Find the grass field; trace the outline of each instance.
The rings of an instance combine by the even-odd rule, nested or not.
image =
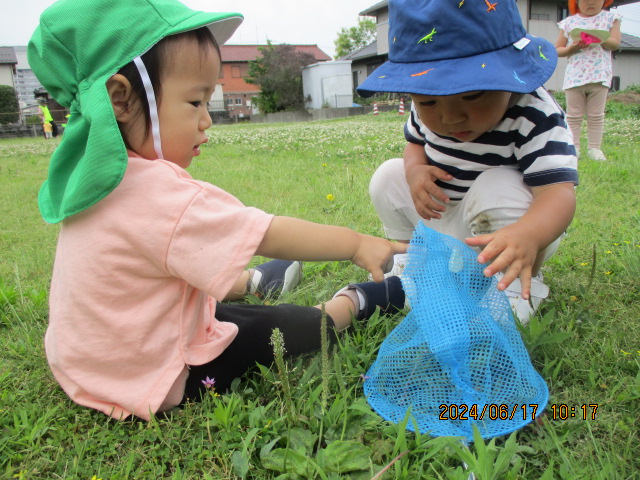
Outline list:
[[[457,440],[407,432],[403,426],[386,423],[371,410],[364,397],[361,378],[375,358],[379,345],[404,316],[374,318],[353,328],[328,357],[319,354],[287,361],[282,368],[264,368],[236,382],[231,393],[215,396],[148,423],[131,421],[117,422],[71,403],[58,387],[47,366],[42,341],[47,321],[47,295],[58,227],[44,224],[37,211],[36,196],[56,141],[39,139],[0,140],[0,392],[0,477],[10,479],[337,479],[467,479],[463,460],[479,479],[640,479],[640,305],[640,118],[621,107],[607,118],[604,150],[610,161],[602,163],[581,159],[577,214],[557,254],[544,267],[545,280],[553,293],[522,335],[536,367],[547,382],[557,417],[565,411],[557,406],[577,407],[578,418],[555,418],[549,407],[542,424],[533,423],[508,437],[476,442],[466,449]],[[192,175],[228,190],[246,203],[276,214],[347,226],[365,233],[380,235],[382,230],[366,194],[369,178],[381,161],[402,154],[402,116],[387,114],[306,124],[216,126],[209,131],[211,140],[190,170]],[[344,283],[365,280],[366,272],[344,262],[305,263],[305,280],[285,301],[309,305],[328,299]],[[598,405],[587,409],[587,419],[582,419],[581,405]]]

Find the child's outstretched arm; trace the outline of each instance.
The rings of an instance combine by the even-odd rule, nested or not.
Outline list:
[[[576,201],[573,183],[560,183],[532,188],[533,200],[527,212],[516,222],[492,233],[464,239],[469,246],[485,246],[477,259],[482,264],[494,260],[485,270],[485,275],[492,276],[501,271],[506,271],[497,288],[504,291],[517,277],[521,279],[523,299],[529,299],[532,272],[535,274],[541,263],[540,253],[563,233],[569,225],[574,216]]]
[[[424,148],[420,145],[409,142],[405,148],[403,157],[404,159],[405,175],[410,189],[411,196],[418,214],[425,219],[437,218],[441,218],[441,212],[446,210],[445,204],[449,202],[449,198],[444,193],[441,188],[435,184],[436,180],[451,180],[452,176],[440,168],[430,165]]]
[[[272,221],[256,253],[265,257],[289,260],[315,261],[332,260],[349,260],[370,272],[374,281],[382,281],[384,272],[389,271],[393,263],[393,254],[406,253],[408,245],[389,241],[381,238],[361,234],[345,227],[318,224],[291,217],[275,216]]]

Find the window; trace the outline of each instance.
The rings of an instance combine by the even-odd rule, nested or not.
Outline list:
[[[553,12],[552,8],[555,8],[547,4],[540,4],[532,2],[529,6],[529,20],[547,21],[551,19],[550,13]]]
[[[228,106],[233,106],[233,99],[231,98],[226,98],[225,100],[225,104]]]
[[[558,10],[557,19],[558,22],[569,16],[569,12],[568,7],[564,6],[558,6]]]
[[[545,21],[550,20],[550,18],[549,14],[543,13],[534,13],[532,12],[530,16],[530,19],[533,20],[540,20]]]
[[[243,106],[243,101],[242,97],[240,97],[235,99],[235,105],[238,106]]]

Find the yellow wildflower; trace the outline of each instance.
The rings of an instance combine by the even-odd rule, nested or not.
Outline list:
[[[329,193],[326,197],[327,200],[330,201],[334,201],[335,198],[334,195],[330,194]]]

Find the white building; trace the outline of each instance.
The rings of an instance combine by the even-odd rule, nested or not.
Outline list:
[[[322,62],[309,65],[303,68],[302,73],[303,89],[303,93],[305,100],[305,107],[309,109],[332,108],[351,107],[353,103],[351,61],[345,60]]]
[[[17,60],[15,53],[12,47],[0,47],[0,85],[6,85],[15,88],[15,79]]]
[[[20,108],[22,109],[28,106],[37,105],[38,103],[34,95],[34,91],[42,86],[28,64],[27,55],[27,46],[13,46],[17,60],[17,68],[15,78],[15,88],[17,92]]]

